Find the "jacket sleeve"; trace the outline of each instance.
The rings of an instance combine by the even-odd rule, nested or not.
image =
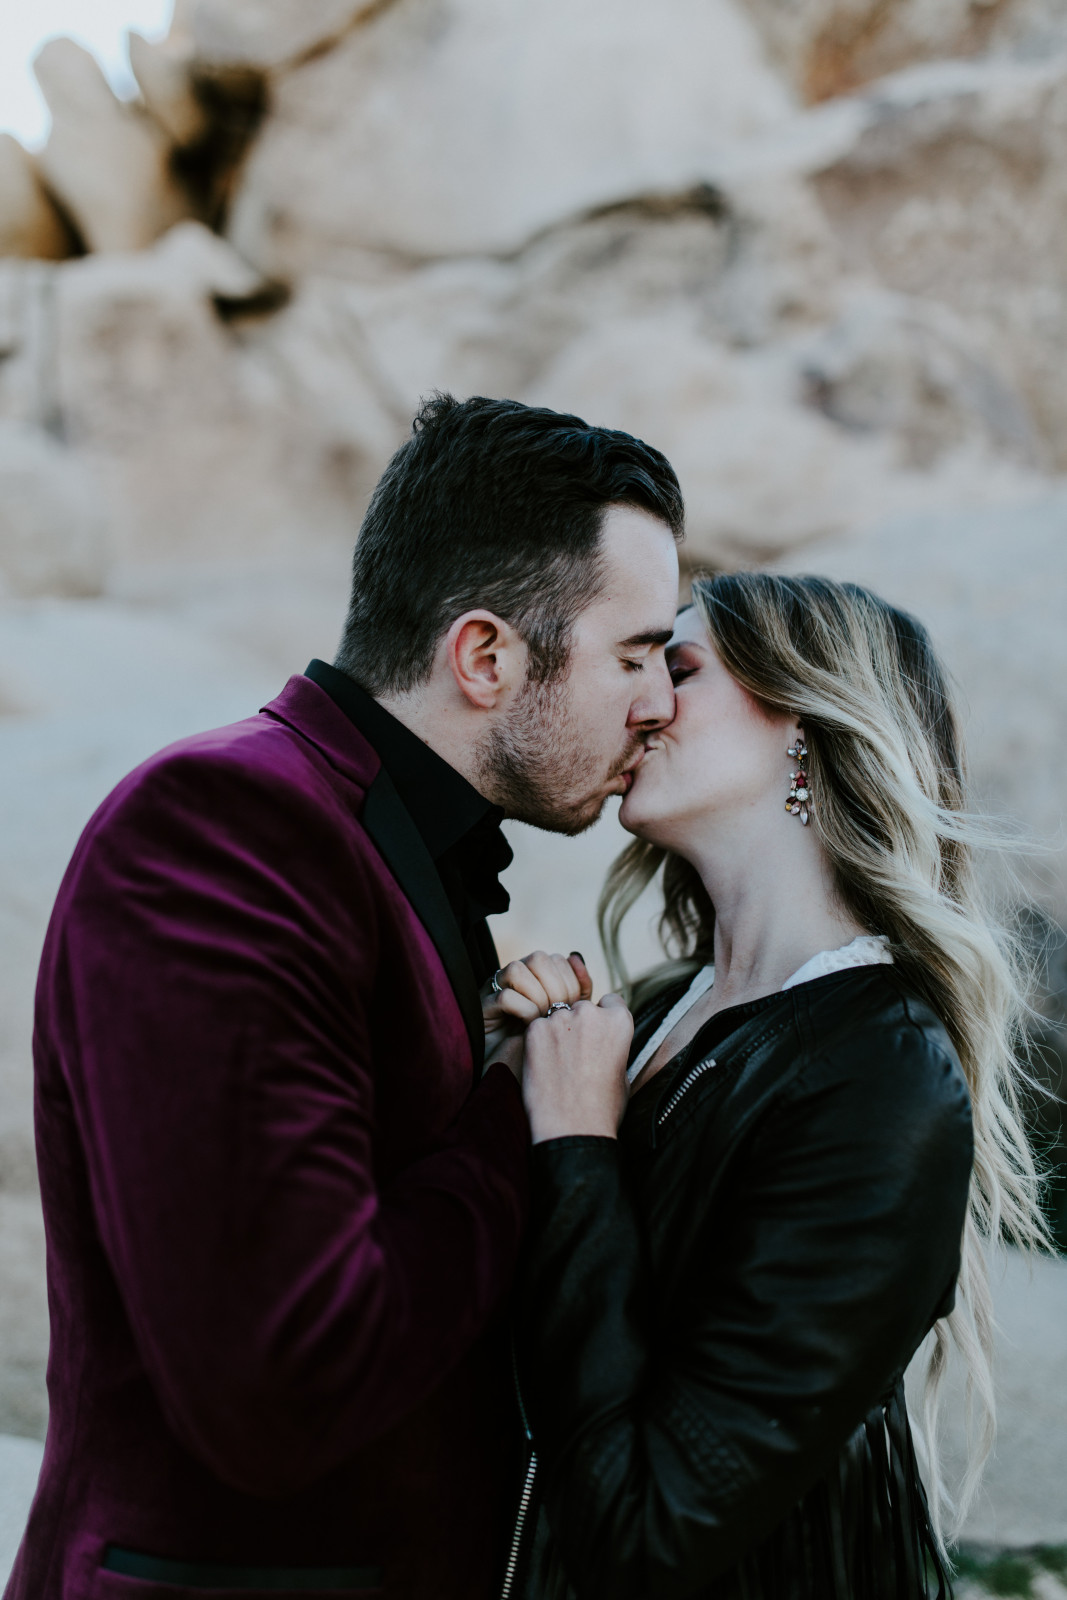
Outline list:
[[[381,893],[375,899],[350,817],[328,817],[292,785],[265,792],[262,779],[202,758],[170,761],[91,828],[61,899],[52,975],[42,972],[50,1018],[85,1152],[95,1221],[145,1367],[176,1436],[223,1480],[254,1494],[289,1493],[314,1481],[419,1404],[472,1348],[511,1281],[525,1209],[528,1132],[516,1082],[501,1065],[481,1079],[444,1135],[390,1177],[378,1172],[374,1063],[380,1080],[390,1038],[367,1004],[384,958]]]
[[[740,1149],[709,1224],[697,1229],[680,1312],[665,1325],[653,1308],[657,1289],[645,1257],[641,1223],[624,1183],[616,1141],[563,1138],[533,1148],[531,1228],[519,1315],[521,1388],[542,1467],[546,1512],[567,1574],[580,1597],[611,1593],[613,1600],[668,1600],[693,1595],[772,1528],[829,1467],[847,1438],[892,1385],[920,1341],[957,1271],[971,1160],[969,1101],[960,1068],[908,1024],[894,1037],[856,1041],[847,1061],[812,1060]]]

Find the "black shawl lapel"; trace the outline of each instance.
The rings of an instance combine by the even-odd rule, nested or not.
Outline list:
[[[385,768],[381,767],[367,790],[362,816],[364,827],[390,869],[436,947],[457,1000],[470,1039],[475,1076],[479,1075],[486,1045],[480,999],[472,966],[457,922],[433,860]]]

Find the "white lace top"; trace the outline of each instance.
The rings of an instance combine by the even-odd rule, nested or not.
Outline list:
[[[806,962],[784,982],[782,991],[835,972],[867,965],[893,963],[888,937],[880,935],[860,935],[844,946],[820,952]],[[687,990],[671,1009],[627,1070],[628,1083],[632,1084],[682,1018],[714,984],[714,967],[709,965],[701,969],[694,977]]]

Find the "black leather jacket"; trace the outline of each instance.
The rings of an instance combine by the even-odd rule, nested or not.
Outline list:
[[[631,1102],[618,1141],[581,1136],[549,1141],[533,1151],[533,1213],[517,1318],[518,1374],[537,1462],[524,1479],[526,1510],[512,1550],[508,1596],[534,1600],[680,1600],[690,1596],[825,1600],[901,1600],[942,1590],[903,1402],[902,1371],[933,1322],[952,1308],[972,1161],[971,1107],[962,1071],[942,1024],[887,965],[836,973],[719,1014]],[[676,987],[639,1019],[635,1050],[680,992]]]

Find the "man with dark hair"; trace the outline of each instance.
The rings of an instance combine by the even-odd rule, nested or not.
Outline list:
[[[640,718],[582,714],[574,694],[611,695],[605,683],[586,682],[584,650],[573,662],[576,620],[613,587],[612,556],[626,544],[644,585],[648,545],[659,546],[662,566],[671,567],[671,540],[683,536],[683,506],[676,478],[663,455],[624,433],[590,428],[578,418],[511,402],[438,396],[423,405],[408,443],[397,452],[375,491],[356,546],[351,606],[335,665],[440,751],[437,697],[425,693],[459,616],[486,613],[456,639],[492,654],[506,642],[523,656],[523,678],[501,717],[482,718],[468,759],[441,751],[508,815],[554,832],[577,833],[595,821],[615,784],[640,753]],[[612,644],[625,672],[662,662],[663,624],[657,616],[652,625]],[[614,696],[622,704],[632,687],[622,676]]]
[[[663,649],[674,622],[682,502],[674,474],[660,453],[626,435],[515,402],[434,398],[379,483],[356,548],[352,605],[335,667],[316,661],[255,718],[166,749],[124,780],[90,821],[62,885],[41,962],[35,1043],[38,1155],[49,1250],[51,1416],[44,1468],[7,1600],[114,1600],[140,1592],[365,1593],[415,1600],[488,1600],[501,1573],[513,1419],[502,1309],[523,1226],[527,1130],[516,1078],[486,1054],[479,991],[498,966],[485,916],[508,905],[496,875],[511,857],[498,825],[505,815],[576,833],[629,785],[646,737],[674,714]]]

